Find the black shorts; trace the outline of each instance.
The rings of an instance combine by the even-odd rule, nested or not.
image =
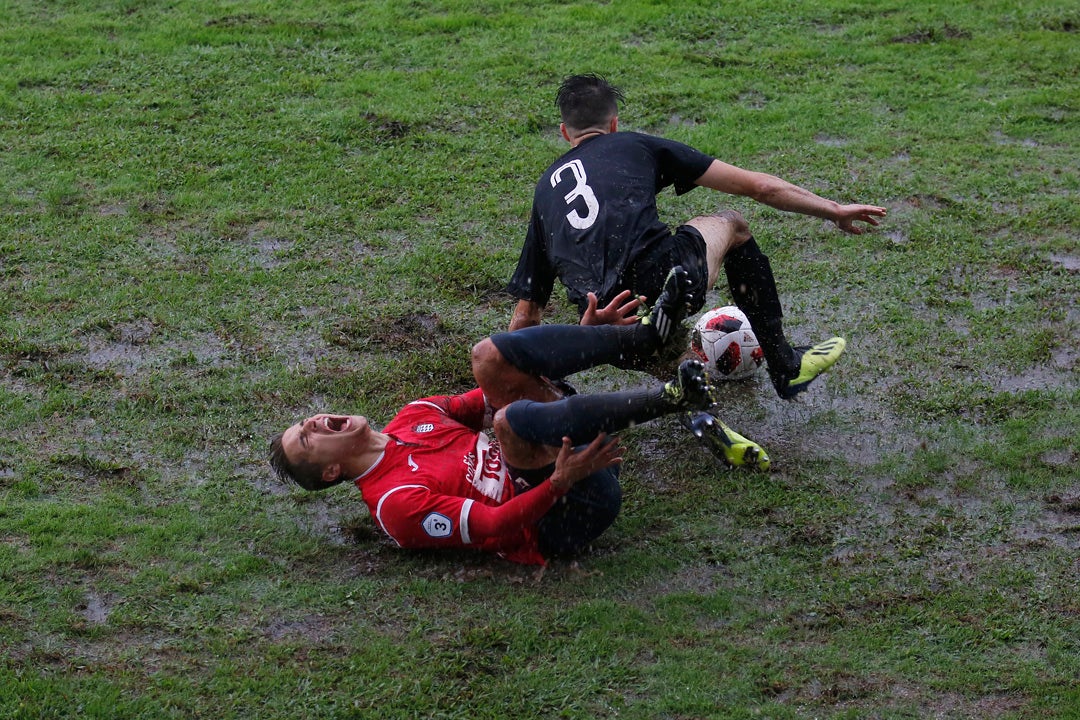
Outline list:
[[[679,264],[686,270],[691,280],[690,293],[692,297],[689,314],[697,313],[704,305],[707,291],[708,273],[705,241],[697,229],[689,225],[681,225],[670,237],[656,244],[637,258],[624,274],[623,285],[639,295],[645,295],[650,306],[656,300],[663,288],[664,280],[672,267]]]

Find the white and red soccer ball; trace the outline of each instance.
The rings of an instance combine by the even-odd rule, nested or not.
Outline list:
[[[701,359],[712,377],[725,380],[738,380],[750,377],[764,364],[763,352],[745,314],[735,306],[723,306],[706,311],[696,322],[691,335],[691,349]]]

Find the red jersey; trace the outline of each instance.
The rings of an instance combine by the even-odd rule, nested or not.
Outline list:
[[[444,548],[467,547],[492,551],[512,561],[533,564],[545,564],[538,548],[536,523],[561,494],[547,481],[524,493],[519,491],[509,476],[498,442],[482,431],[486,409],[482,392],[478,389],[462,395],[428,397],[408,404],[382,431],[393,439],[378,460],[355,481],[376,523],[402,548]]]

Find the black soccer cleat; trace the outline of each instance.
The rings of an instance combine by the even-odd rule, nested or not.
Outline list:
[[[677,265],[672,268],[665,280],[663,288],[649,314],[641,319],[641,324],[653,327],[656,333],[659,347],[665,345],[673,338],[676,329],[688,313],[690,297],[688,292],[692,284],[688,274],[682,266]]]
[[[733,467],[746,467],[763,471],[768,470],[771,462],[765,450],[758,444],[737,433],[709,412],[688,412],[680,416],[681,421],[702,444],[720,460]]]
[[[676,408],[690,410],[704,410],[716,403],[713,394],[713,388],[710,384],[703,363],[694,359],[687,359],[680,364],[677,377],[664,385],[663,392],[666,399]]]

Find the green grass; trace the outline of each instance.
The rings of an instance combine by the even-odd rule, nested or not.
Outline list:
[[[808,3],[293,2],[9,2],[0,7],[0,604],[0,716],[16,718],[506,718],[972,718],[1080,718],[1077,552],[1080,547],[1080,283],[1077,123],[1080,14],[1070,2]],[[471,343],[507,325],[513,301],[501,292],[519,254],[535,177],[563,150],[552,96],[561,77],[578,71],[602,71],[628,93],[620,126],[679,138],[732,163],[777,174],[837,200],[887,205],[890,216],[875,234],[845,237],[826,223],[703,192],[660,198],[667,221],[731,205],[746,214],[778,277],[791,336],[801,343],[839,332],[850,340],[844,360],[799,403],[778,402],[762,379],[724,389],[728,423],[767,446],[775,466],[768,476],[723,471],[669,420],[628,431],[623,516],[578,564],[555,563],[542,577],[490,557],[400,552],[378,533],[353,488],[312,496],[277,483],[264,460],[268,436],[314,410],[362,412],[381,422],[418,394],[467,389]],[[635,374],[590,371],[579,384],[587,390],[641,381]],[[558,297],[552,319],[573,317]]]

